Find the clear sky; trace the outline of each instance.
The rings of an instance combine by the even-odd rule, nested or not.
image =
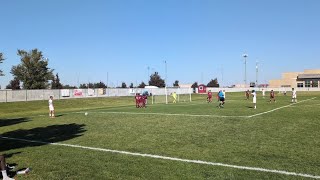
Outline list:
[[[114,86],[122,82],[138,84],[142,81],[148,82],[148,66],[150,74],[156,70],[164,79],[165,73],[165,60],[167,63],[167,70],[168,84],[172,84],[175,80],[179,80],[180,84],[198,82],[207,84],[209,80],[217,77],[220,84],[223,76],[223,85],[229,85],[243,83],[244,79],[244,65],[242,56],[245,52],[249,55],[247,59],[247,81],[255,81],[255,63],[259,60],[259,83],[267,83],[269,79],[281,78],[281,72],[290,71],[301,71],[305,69],[320,68],[320,0],[314,0],[56,0],[52,1],[38,0],[0,0],[0,52],[4,53],[6,59],[0,67],[7,76],[0,77],[2,89],[13,78],[10,73],[11,66],[21,63],[17,54],[17,49],[23,49],[28,51],[34,48],[40,49],[49,60],[49,67],[58,73],[63,84],[77,85],[79,83],[96,82],[100,81],[107,82],[107,73],[109,77],[109,85]]]

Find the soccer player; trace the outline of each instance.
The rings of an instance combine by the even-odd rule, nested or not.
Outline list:
[[[256,94],[255,90],[252,90],[251,96],[252,94],[253,98],[253,101],[254,109],[256,109]]]
[[[14,180],[14,179],[9,177],[7,174],[6,167],[7,167],[6,164],[5,157],[2,155],[0,155],[0,167],[3,179],[4,180]]]
[[[219,106],[217,107],[221,108],[222,107],[223,108],[225,103],[224,94],[221,90],[220,90],[218,94],[219,96]]]
[[[3,180],[15,180],[12,178],[8,177],[7,173],[7,169],[10,170],[10,169],[14,169],[15,168],[13,165],[13,167],[7,164],[6,163],[4,155],[0,155],[0,169],[2,174]],[[26,174],[30,172],[30,168],[27,168],[23,170],[16,171],[16,174]]]
[[[297,98],[296,91],[293,87],[292,90],[292,104],[293,102],[297,103]]]
[[[272,90],[271,89],[270,96],[270,104],[272,100],[275,102],[276,102],[275,95],[274,91]]]
[[[135,97],[136,107],[137,108],[139,108],[139,93],[136,93]]]
[[[262,95],[264,99],[265,97],[265,89],[262,89]]]
[[[209,90],[207,98],[207,102],[210,103],[212,102],[212,94],[211,90]]]
[[[249,100],[249,95],[250,97],[249,93],[250,95],[249,90],[248,90],[245,92],[246,100]]]
[[[50,98],[48,102],[49,104],[49,116],[50,118],[54,118],[55,117],[54,112],[53,97],[54,96],[50,96]]]
[[[174,103],[176,103],[177,97],[177,95],[175,91],[173,94],[172,92],[173,102]]]

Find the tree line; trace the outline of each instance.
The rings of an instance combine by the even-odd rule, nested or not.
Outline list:
[[[20,64],[12,67],[10,72],[13,76],[13,78],[6,87],[6,89],[11,89],[15,90],[23,88],[24,89],[74,89],[79,87],[75,87],[77,86],[64,85],[60,82],[59,73],[53,74],[54,69],[48,68],[49,60],[43,56],[43,53],[37,49],[30,50],[32,51],[18,50],[17,54],[20,58]],[[160,76],[158,72],[154,72],[150,77],[148,84],[151,86],[162,87],[166,87],[165,80]],[[87,83],[80,84],[79,88],[106,88],[108,86],[101,81],[97,83]],[[207,85],[209,87],[220,87],[216,78],[210,81]],[[132,82],[129,86],[131,88],[145,88],[146,84],[142,81],[140,84],[135,87]],[[5,59],[3,53],[0,52],[0,65]],[[179,81],[177,80],[173,83],[173,87],[179,87]],[[128,88],[128,87],[124,81],[119,88]],[[198,87],[197,81],[190,87],[194,88]],[[0,68],[0,76],[4,76],[3,72]],[[51,81],[51,83],[48,82]]]

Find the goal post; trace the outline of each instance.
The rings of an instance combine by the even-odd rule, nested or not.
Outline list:
[[[170,104],[172,103],[174,99],[172,95],[174,94],[172,93],[176,93],[177,97],[176,101],[177,103],[190,102],[192,101],[192,92],[193,94],[192,88],[162,88],[161,91],[158,91],[153,93],[151,98],[152,100],[152,104],[162,104],[160,103],[166,104]]]

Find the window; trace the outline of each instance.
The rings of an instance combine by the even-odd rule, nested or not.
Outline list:
[[[303,83],[297,83],[297,87],[303,87]]]
[[[313,80],[312,83],[312,87],[318,87],[318,81],[317,80]]]
[[[305,81],[305,87],[311,87],[311,85],[310,81]]]

